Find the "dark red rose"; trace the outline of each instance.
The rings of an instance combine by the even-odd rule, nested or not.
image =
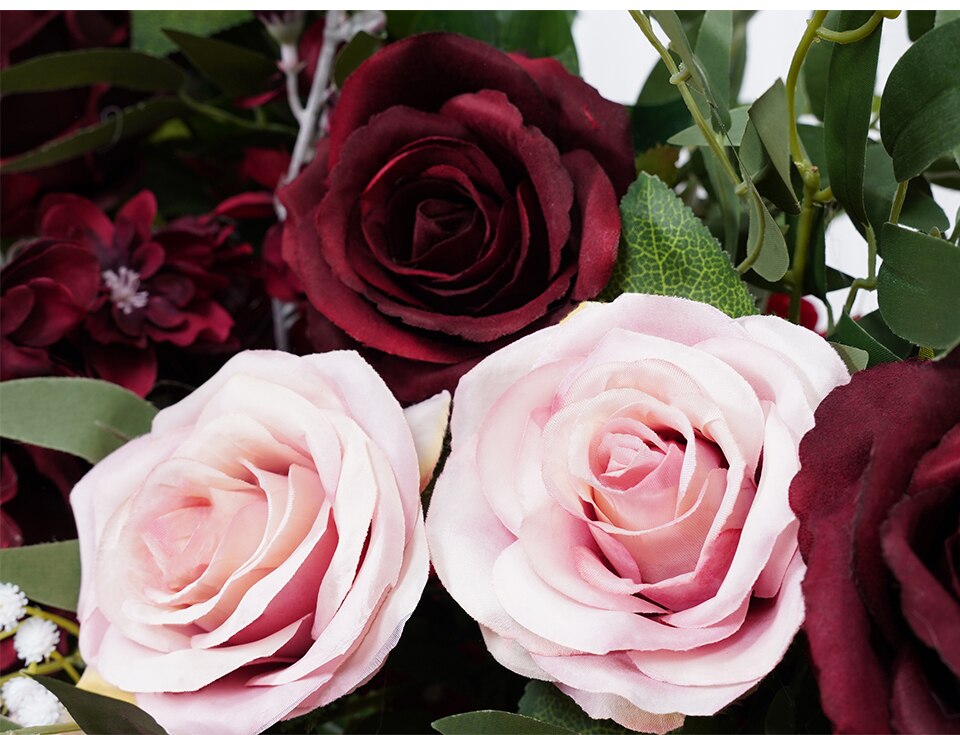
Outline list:
[[[578,301],[595,297],[608,280],[616,255],[620,229],[618,200],[635,176],[627,113],[552,60],[509,56],[483,43],[452,34],[436,33],[417,36],[392,44],[369,59],[348,78],[332,115],[330,135],[306,170],[280,194],[288,213],[282,250],[316,311],[311,328],[317,349],[355,340],[402,400],[410,401],[443,387],[450,388],[472,363],[528,330],[559,320]]]
[[[838,732],[946,733],[960,731],[960,419],[960,351],[939,362],[887,363],[856,374],[847,386],[835,389],[817,409],[815,428],[803,439],[800,449],[801,470],[791,485],[790,501],[800,521],[799,544],[808,569],[803,585],[807,610],[806,626],[824,710]]]
[[[46,142],[99,122],[104,109],[122,107],[139,99],[144,95],[101,84],[47,92],[5,95],[0,101],[0,159],[7,159],[35,148]],[[76,11],[1,11],[0,16],[0,69],[40,55],[124,44],[128,38],[129,13],[123,12]],[[4,174],[0,179],[0,221],[4,238],[30,234],[36,212],[37,197],[52,190],[69,190],[94,195],[120,183],[133,169],[130,145],[121,144],[108,150],[87,154],[61,164],[22,174]]]
[[[82,247],[69,241],[47,238],[22,247],[0,273],[0,380],[47,375],[56,373],[49,348],[67,335],[81,323],[97,299],[100,280],[100,269],[95,255]]]
[[[816,308],[810,297],[802,297],[800,304],[800,325],[812,331],[817,331],[819,316]],[[773,293],[769,296],[764,313],[775,315],[785,319],[789,319],[789,306],[790,298],[788,294]]]

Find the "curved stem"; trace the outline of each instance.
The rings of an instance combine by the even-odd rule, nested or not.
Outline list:
[[[817,36],[821,39],[835,43],[842,44],[847,44],[857,42],[868,37],[882,21],[885,18],[895,18],[899,16],[901,11],[874,11],[870,18],[862,25],[855,29],[839,32],[820,27],[817,32]]]
[[[751,201],[757,213],[758,226],[756,231],[757,237],[750,247],[748,254],[740,264],[736,266],[737,273],[743,274],[747,272],[755,263],[758,259],[762,249],[766,232],[766,219],[761,208],[765,206],[760,199],[759,195],[756,190],[752,190],[753,195]]]
[[[858,293],[860,289],[873,290],[876,288],[876,274],[877,246],[875,234],[873,229],[869,224],[866,228],[866,236],[868,247],[868,273],[867,277],[854,279],[851,285],[844,307],[844,311],[849,315],[854,304]]]
[[[819,173],[814,167],[809,178],[804,181],[804,193],[800,216],[797,225],[792,266],[788,275],[791,285],[791,289],[789,309],[789,319],[795,323],[799,323],[807,254],[812,226],[815,203],[814,199],[819,189]]]
[[[897,224],[906,197],[909,181],[899,182],[892,205],[888,220],[891,224]]]
[[[25,608],[26,613],[32,616],[47,620],[64,629],[76,638],[79,634],[79,628],[77,624],[65,618],[33,606],[29,606]]]
[[[217,122],[228,124],[248,130],[277,133],[289,136],[295,134],[295,130],[285,125],[275,123],[251,121],[211,105],[197,101],[182,91],[178,97],[187,107]]]
[[[70,661],[64,657],[56,650],[50,654],[52,660],[60,663],[64,671],[66,671],[75,684],[79,682],[80,678],[79,674]]]
[[[68,657],[61,657],[61,661],[52,661],[42,664],[32,664],[24,671],[15,671],[0,677],[0,685],[13,678],[25,674],[35,674],[44,675],[58,672],[65,669],[64,663],[74,664],[78,664],[82,662],[78,651]]]
[[[799,75],[803,62],[811,46],[817,38],[817,34],[820,29],[828,11],[822,10],[815,12],[808,24],[807,28],[799,43],[792,59],[785,84],[787,95],[790,147],[792,159],[797,163],[804,161],[804,156],[798,133],[796,109],[796,92]],[[801,170],[801,174],[805,173]]]
[[[302,67],[298,54],[297,43],[285,44],[280,45],[281,57],[281,62],[280,66],[284,74],[287,97],[291,111],[298,122],[303,121],[304,109],[299,92],[299,72]]]
[[[724,147],[697,105],[686,82],[690,75],[688,69],[681,70],[669,52],[656,36],[648,18],[641,11],[629,10],[630,14],[647,39],[661,57],[671,75],[670,81],[678,90],[699,130],[739,194],[746,191],[728,156]]]

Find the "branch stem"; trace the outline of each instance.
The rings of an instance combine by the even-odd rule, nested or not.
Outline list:
[[[868,37],[885,18],[893,19],[899,16],[901,11],[874,11],[870,18],[858,28],[840,32],[821,27],[817,31],[817,37],[826,41],[841,44],[855,43]]]

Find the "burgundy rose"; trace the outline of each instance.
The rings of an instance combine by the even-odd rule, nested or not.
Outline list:
[[[311,325],[317,349],[357,341],[402,400],[409,401],[453,384],[476,360],[529,330],[558,320],[578,301],[594,297],[606,284],[616,257],[619,234],[618,198],[635,177],[627,114],[623,107],[607,101],[554,60],[510,56],[480,42],[451,34],[431,33],[400,41],[375,54],[347,79],[332,117],[330,135],[304,173],[280,194],[289,216],[284,231],[284,256],[302,282],[316,314]]]
[[[57,372],[49,350],[82,322],[96,301],[99,288],[100,270],[95,255],[75,243],[55,238],[46,238],[21,248],[0,273],[0,380],[47,375]]]
[[[791,485],[791,503],[800,521],[799,542],[808,570],[803,586],[807,610],[806,628],[819,683],[823,707],[838,732],[946,733],[960,730],[960,418],[960,350],[940,362],[906,362],[881,365],[855,375],[849,384],[832,392],[816,411],[816,426],[804,439],[799,450],[802,469]]]
[[[121,207],[114,222],[88,200],[72,195],[51,195],[41,203],[41,239],[70,242],[96,258],[98,273],[96,298],[85,318],[79,343],[90,373],[125,386],[143,396],[153,386],[157,371],[156,345],[169,344],[179,348],[225,343],[234,321],[219,299],[231,282],[231,269],[242,268],[252,252],[248,244],[235,244],[230,238],[231,231],[210,218],[181,218],[156,231],[151,228],[156,215],[156,200],[150,192],[142,192]]]

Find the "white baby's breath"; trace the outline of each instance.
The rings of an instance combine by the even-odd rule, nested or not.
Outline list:
[[[14,629],[25,613],[25,608],[28,602],[27,598],[17,585],[10,583],[0,583],[0,629],[6,632]]]
[[[50,621],[35,617],[28,619],[21,623],[14,637],[14,647],[18,656],[27,664],[38,663],[47,658],[54,650],[60,639],[59,630],[55,624]]]
[[[0,696],[10,719],[24,727],[32,727],[48,725],[69,721],[69,717],[64,708],[55,696],[43,686],[26,676],[17,676],[3,684],[0,690]]]

